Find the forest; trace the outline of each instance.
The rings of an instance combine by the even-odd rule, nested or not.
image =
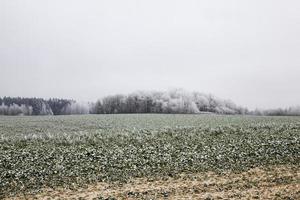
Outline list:
[[[189,92],[182,89],[174,89],[165,92],[153,91],[140,91],[125,95],[121,94],[106,96],[94,102],[83,103],[68,99],[50,98],[51,99],[35,98],[7,97],[0,98],[0,115],[60,115],[83,114],[107,114],[130,113],[159,113],[182,114],[189,114],[208,113],[237,115],[255,115],[278,116],[286,115],[290,116],[295,115],[300,115],[300,107],[294,107],[263,110],[258,109],[250,111],[245,107],[239,106],[230,100],[221,99],[212,95],[198,92]]]

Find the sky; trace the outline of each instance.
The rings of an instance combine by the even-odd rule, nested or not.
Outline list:
[[[300,0],[294,0],[184,0],[67,0],[0,0],[0,96],[48,97],[70,98],[82,101],[94,101],[106,95],[121,93],[125,94],[140,90],[167,90],[171,88],[183,88],[189,91],[196,91],[212,94],[225,99],[232,99],[235,103],[252,108],[273,108],[300,105]]]

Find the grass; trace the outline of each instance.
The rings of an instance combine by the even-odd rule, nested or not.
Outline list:
[[[114,182],[125,183],[134,178],[150,178],[167,177],[176,178],[183,173],[197,173],[211,171],[220,174],[230,171],[245,171],[251,168],[260,167],[288,165],[299,166],[300,162],[300,117],[262,117],[240,116],[200,115],[170,115],[134,114],[132,115],[99,115],[24,117],[0,117],[0,197],[11,196],[22,193],[37,193],[44,188],[75,188],[88,184],[100,182]]]

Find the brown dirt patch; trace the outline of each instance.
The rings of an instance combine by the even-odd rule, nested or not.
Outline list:
[[[239,173],[230,172],[222,174],[217,174],[212,172],[192,174],[181,174],[179,178],[163,178],[154,180],[144,179],[138,179],[130,180],[129,183],[117,185],[118,184],[100,183],[88,186],[77,190],[59,189],[44,189],[43,192],[35,195],[21,195],[11,199],[100,199],[106,199],[113,196],[116,199],[208,199],[285,199],[289,200],[294,199],[300,199],[300,170],[295,166],[277,166],[266,168],[255,168],[245,172]]]

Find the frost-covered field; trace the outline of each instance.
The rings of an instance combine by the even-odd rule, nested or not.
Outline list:
[[[96,115],[62,116],[16,117],[0,117],[0,198],[23,193],[36,193],[45,188],[75,188],[90,184],[102,182],[109,183],[125,183],[136,178],[156,179],[164,177],[177,179],[183,174],[203,173],[209,171],[216,173],[241,172],[255,167],[284,166],[293,166],[297,168],[300,163],[300,117],[264,117],[242,116],[198,115],[133,114],[129,115]]]

